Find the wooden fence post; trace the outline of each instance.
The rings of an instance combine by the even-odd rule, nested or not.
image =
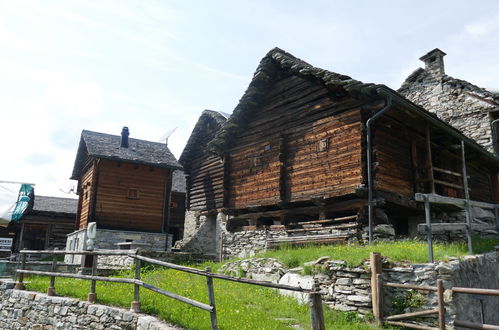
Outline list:
[[[312,288],[313,292],[309,294],[309,300],[312,330],[326,330],[325,325],[322,305],[322,301],[320,291],[319,285],[315,282]]]
[[[383,283],[382,274],[377,274],[376,277],[377,285],[376,290],[377,288],[377,311],[378,317],[377,322],[381,325],[383,324],[384,320],[383,306],[384,300],[383,287]]]
[[[372,308],[374,316],[377,323],[381,323],[380,309],[379,302],[378,294],[377,275],[382,273],[381,254],[377,252],[371,252],[370,256],[371,278],[371,286]]]
[[[216,311],[215,300],[214,290],[213,283],[213,278],[210,276],[206,276],[207,285],[208,291],[209,302],[210,306],[214,309],[210,312],[211,323],[212,327],[212,330],[217,330],[218,328]],[[207,272],[211,273],[211,268],[207,266],[206,271]]]
[[[446,328],[445,319],[445,315],[444,294],[443,280],[438,278],[437,282],[437,290],[438,310],[438,316],[439,330],[445,330]]]
[[[25,286],[23,282],[24,278],[24,274],[23,273],[19,273],[18,276],[18,280],[15,285],[15,289],[20,290],[24,290],[25,288]],[[26,255],[25,253],[21,253],[21,270],[25,270],[26,259]]]
[[[129,309],[133,312],[139,313],[140,311],[140,298],[139,294],[140,286],[137,282],[134,285],[134,300],[131,304],[131,309]],[[141,262],[139,259],[135,259],[135,280],[140,281],[141,277]]]
[[[91,303],[95,303],[96,301],[97,296],[96,291],[96,280],[92,279],[91,282],[90,293],[88,294],[88,298],[87,300]],[[96,276],[97,272],[98,256],[99,255],[93,255],[92,258],[92,267],[91,274],[92,276]]]
[[[49,286],[47,290],[47,295],[50,296],[54,296],[55,294],[55,276],[51,276],[50,278],[50,282]],[[52,272],[56,272],[57,268],[57,254],[54,253],[52,259],[51,273]],[[57,251],[58,249],[59,248],[55,248],[54,251]]]

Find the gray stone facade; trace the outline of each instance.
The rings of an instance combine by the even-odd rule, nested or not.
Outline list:
[[[139,245],[141,249],[151,251],[171,251],[171,235],[160,233],[156,233],[129,231],[97,229],[96,239],[94,241],[94,249],[119,249],[121,243],[127,243]],[[67,236],[66,251],[86,250],[87,233],[85,228],[72,233]],[[67,255],[65,258],[65,263],[70,264],[81,264],[81,256],[75,255]],[[100,257],[99,260],[102,258],[107,258],[105,257]]]
[[[127,311],[123,309],[90,303],[71,298],[57,297],[34,292],[7,289],[0,287],[0,330],[7,329],[58,329],[62,330],[71,329],[135,329],[139,330],[158,329],[181,329],[181,328],[169,325],[151,316]]]
[[[454,78],[445,74],[443,56],[447,55],[436,48],[421,58],[425,63],[425,69],[419,68],[407,78],[398,91],[402,95],[411,101],[434,113],[441,119],[459,130],[485,148],[490,152],[494,153],[492,129],[491,125],[492,119],[498,118],[492,114],[499,111],[499,95],[493,93],[465,81]]]
[[[221,212],[215,215],[203,215],[196,211],[186,211],[184,239],[175,246],[183,251],[213,256],[219,259],[227,259],[235,257],[242,258],[251,257],[267,249],[269,241],[278,241],[290,237],[302,238],[307,237],[313,238],[323,235],[345,235],[353,239],[357,237],[359,233],[354,229],[341,230],[321,229],[302,233],[290,232],[283,230],[270,230],[266,229],[247,231],[241,231],[233,232],[227,230],[227,222],[230,217]]]

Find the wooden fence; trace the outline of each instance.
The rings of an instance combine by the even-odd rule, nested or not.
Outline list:
[[[91,281],[88,297],[88,301],[93,303],[97,301],[96,282],[100,281],[129,284],[134,286],[134,299],[131,304],[131,311],[140,312],[140,287],[144,288],[209,312],[211,320],[211,329],[218,329],[217,315],[215,303],[215,294],[213,284],[213,278],[217,279],[298,292],[309,294],[309,301],[312,330],[325,330],[321,293],[317,284],[311,289],[307,289],[286,285],[235,277],[212,273],[209,267],[205,271],[158,260],[139,255],[137,250],[100,250],[90,251],[26,250],[22,250],[20,264],[17,274],[16,289],[24,290],[24,274],[50,276],[50,283],[46,295],[55,295],[55,277],[73,278]],[[142,262],[148,263],[206,277],[209,305],[165,290],[140,280]],[[97,276],[97,264],[98,256],[111,256],[109,255],[120,256],[119,255],[131,257],[135,260],[135,278],[121,278]],[[57,255],[74,255],[83,255],[92,257],[91,275],[57,272]],[[53,256],[51,272],[26,270],[26,257],[31,254],[48,254]]]
[[[445,314],[444,289],[443,280],[437,278],[436,286],[428,286],[394,283],[384,282],[382,277],[381,260],[381,255],[378,253],[371,253],[370,262],[371,260],[371,285],[373,313],[378,324],[386,324],[404,327],[413,329],[434,330],[446,330]],[[437,300],[437,308],[433,309],[387,316],[384,315],[383,300],[385,287],[408,289],[431,292],[435,292]],[[454,287],[449,289],[452,293],[485,295],[494,296],[499,296],[499,290],[494,289]],[[402,322],[402,320],[431,315],[438,314],[438,327],[431,327],[409,322]],[[499,325],[483,324],[460,320],[454,320],[452,325],[473,329],[499,330]]]

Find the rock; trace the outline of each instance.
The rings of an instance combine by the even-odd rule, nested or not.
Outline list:
[[[287,273],[279,280],[279,284],[283,284],[306,289],[312,289],[314,282],[314,278],[311,276],[303,276],[298,274],[292,273]],[[308,294],[294,291],[284,290],[279,289],[279,293],[286,296],[291,296],[295,298],[299,303],[308,303]]]

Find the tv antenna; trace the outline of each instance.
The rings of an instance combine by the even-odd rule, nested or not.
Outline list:
[[[171,135],[175,132],[178,127],[176,127],[166,132],[161,138],[158,142],[162,143],[163,141],[167,146],[168,144],[168,140]]]

